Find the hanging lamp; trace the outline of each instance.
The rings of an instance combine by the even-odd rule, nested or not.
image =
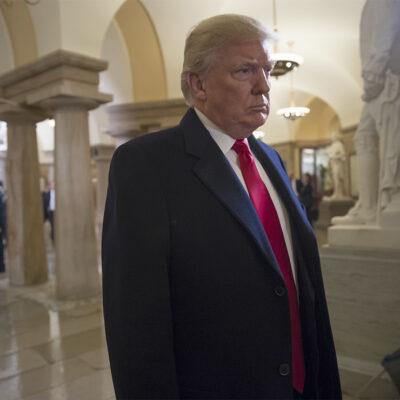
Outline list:
[[[304,58],[302,56],[292,53],[279,53],[277,41],[274,46],[274,51],[271,55],[272,60],[275,61],[275,65],[271,73],[271,75],[277,78],[284,75],[289,72],[298,67],[304,62]],[[278,34],[277,16],[276,5],[276,0],[273,0],[273,30]]]
[[[290,77],[290,106],[285,108],[282,108],[277,111],[277,114],[289,120],[294,121],[299,118],[303,117],[309,113],[310,111],[311,110],[307,107],[298,107],[295,105],[294,92],[294,87],[293,83],[294,79],[294,74],[292,73]],[[290,47],[293,45],[293,42],[288,43]]]

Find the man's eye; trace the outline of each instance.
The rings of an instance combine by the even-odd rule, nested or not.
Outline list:
[[[252,72],[252,68],[250,67],[243,67],[236,70],[235,73],[236,78],[242,80],[246,79],[250,76]]]
[[[269,66],[267,67],[266,68],[265,66],[264,71],[266,75],[270,75],[274,67],[275,66]]]

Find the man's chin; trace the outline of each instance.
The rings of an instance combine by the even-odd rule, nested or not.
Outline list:
[[[264,112],[260,112],[253,118],[252,125],[253,130],[255,130],[266,123],[268,117],[268,113]]]

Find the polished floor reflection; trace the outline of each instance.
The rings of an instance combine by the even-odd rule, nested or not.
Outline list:
[[[98,305],[82,305],[70,310],[60,311],[53,311],[33,300],[21,298],[23,290],[9,287],[7,278],[2,278],[0,282],[0,395],[1,400],[24,399],[58,399],[113,399],[114,397],[106,347],[101,309]]]
[[[115,399],[108,360],[100,298],[90,302],[57,302],[54,295],[54,279],[43,285],[23,288],[10,286],[7,274],[0,274],[0,400],[24,399],[35,400],[64,400],[68,399],[81,400],[108,400]],[[52,251],[48,255],[50,267],[52,263]]]

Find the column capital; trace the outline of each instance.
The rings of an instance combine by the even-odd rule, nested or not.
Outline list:
[[[96,108],[105,103],[109,101],[104,98],[84,97],[64,95],[58,95],[49,97],[40,101],[38,104],[45,109],[53,111],[65,109],[63,110],[83,109],[88,111]]]
[[[91,158],[95,160],[96,162],[101,161],[110,161],[115,150],[115,146],[111,145],[102,144],[98,144],[96,145],[92,145],[91,148]]]
[[[141,136],[145,134],[177,125],[184,114],[188,107],[183,99],[168,99],[168,100],[141,102],[120,104],[108,106],[105,109],[109,117],[109,125],[105,132],[111,136],[115,137],[121,143],[130,139]]]
[[[57,50],[32,62],[17,68],[0,76],[0,94],[6,99],[29,106],[38,106],[52,109],[64,106],[78,105],[78,98],[84,108],[91,109],[112,100],[112,96],[98,91],[99,73],[107,68],[109,64],[105,61],[64,50]]]
[[[11,101],[8,101],[4,99],[0,99],[0,119],[8,123],[34,124],[43,120],[49,118],[49,114],[46,113],[42,110],[36,107],[24,107],[17,104]]]

